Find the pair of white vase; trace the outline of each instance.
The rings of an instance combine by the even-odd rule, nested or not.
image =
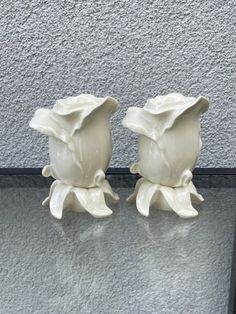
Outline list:
[[[112,210],[106,205],[105,196],[117,202],[119,198],[112,190],[105,176],[112,154],[112,141],[110,129],[110,114],[116,112],[119,103],[112,97],[100,98],[87,94],[83,94],[79,96],[58,100],[52,110],[46,109],[38,109],[30,122],[30,126],[40,132],[49,136],[49,144],[50,164],[44,167],[42,173],[45,177],[51,176],[56,179],[51,186],[49,196],[44,200],[43,205],[48,205],[53,216],[58,219],[62,219],[63,208],[70,208],[76,211],[86,211],[95,217],[105,217],[112,214]],[[200,115],[208,109],[209,104],[207,99],[203,97],[194,98],[176,93],[149,99],[143,108],[130,107],[122,122],[124,126],[139,134],[139,162],[134,164],[130,168],[131,173],[139,173],[142,177],[137,181],[134,193],[127,200],[136,201],[137,210],[144,216],[149,216],[149,209],[151,205],[164,210],[172,210],[181,217],[187,218],[197,216],[198,212],[192,207],[192,202],[202,202],[203,198],[196,190],[192,182],[192,171],[196,164],[201,147],[200,130]]]

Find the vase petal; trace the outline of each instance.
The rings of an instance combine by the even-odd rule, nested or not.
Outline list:
[[[163,186],[162,188],[161,186],[161,191],[166,201],[174,212],[179,216],[183,218],[190,218],[195,217],[199,214],[198,213],[193,207],[191,203],[190,193],[189,192],[187,187],[172,188]]]
[[[155,141],[157,141],[158,137],[158,135],[155,128],[156,124],[154,116],[150,114],[142,108],[140,108],[130,107],[127,111],[125,118],[122,121],[122,125],[137,133],[148,137]]]
[[[191,197],[191,199],[194,203],[199,204],[204,201],[204,199],[201,194],[198,193],[195,187],[192,182],[193,181],[191,181],[188,186],[188,189],[190,193]]]
[[[101,188],[104,194],[110,197],[111,200],[115,202],[119,200],[119,198],[118,194],[113,191],[108,181],[106,180],[104,180],[101,186]]]
[[[137,208],[140,213],[145,216],[149,216],[149,209],[151,205],[152,199],[155,193],[158,192],[159,188],[159,185],[150,183],[152,182],[143,182],[140,186],[137,194],[136,203]]]
[[[42,108],[44,109],[38,109],[35,113],[29,124],[30,126],[31,127],[44,134],[48,136],[56,137],[64,142],[68,142],[68,132],[65,128],[65,122],[63,118],[59,116],[51,110]]]
[[[74,188],[73,192],[74,192],[78,201],[84,209],[96,218],[101,218],[109,216],[112,214],[112,210],[105,204],[105,201],[103,191],[99,188],[92,188],[88,189],[80,188]]]
[[[131,202],[135,202],[138,191],[142,183],[146,181],[144,178],[140,178],[136,183],[134,192],[129,196],[126,200],[131,203]]]
[[[71,193],[72,187],[64,184],[60,182],[56,181],[54,182],[56,182],[51,194],[50,201],[50,209],[51,213],[55,218],[60,219],[62,218],[62,214],[67,196]]]

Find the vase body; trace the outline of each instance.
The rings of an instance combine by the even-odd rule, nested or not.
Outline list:
[[[200,125],[199,118],[193,113],[189,113],[187,117],[184,115],[178,118],[174,128],[169,129],[156,141],[144,135],[139,135],[139,161],[138,166],[140,175],[150,180],[151,182],[173,187],[182,186],[185,182],[189,173],[191,179],[190,171],[192,171],[196,164],[201,147],[201,140],[199,136]]]
[[[49,150],[51,169],[51,174],[55,179],[59,179],[66,184],[70,184],[74,186],[83,187],[87,188],[99,185],[99,173],[105,173],[109,165],[112,153],[112,143],[109,118],[110,114],[102,109],[92,114],[91,118],[83,128],[75,132],[73,138],[70,143],[70,146],[59,139],[52,137],[49,138]]]
[[[106,216],[105,212],[110,213],[110,210],[104,209],[99,212],[95,209],[85,208],[91,206],[92,202],[91,198],[95,199],[97,197],[99,202],[102,198],[101,194],[107,193],[117,199],[117,195],[113,194],[107,181],[105,183],[105,173],[108,167],[112,153],[112,143],[110,121],[110,115],[117,110],[118,105],[116,100],[110,97],[100,98],[88,94],[84,94],[76,97],[70,97],[66,99],[58,100],[52,110],[46,109],[38,109],[30,123],[31,127],[48,136],[49,136],[49,147],[50,165],[45,166],[42,173],[46,177],[51,176],[56,179],[56,183],[50,188],[54,190],[49,197],[50,202],[52,197],[55,201],[59,194],[64,192],[63,206],[71,206],[78,211],[88,210],[93,212],[94,216],[99,216],[99,213],[104,213],[100,216]],[[86,197],[88,198],[87,205],[82,203]],[[78,205],[74,200],[76,195]],[[90,189],[88,194],[88,190],[82,189]],[[84,192],[88,196],[83,195]]]
[[[139,161],[131,166],[131,172],[139,174],[149,182],[163,187],[178,188],[184,187],[189,185],[192,179],[192,171],[196,164],[201,149],[200,126],[200,115],[208,109],[208,100],[203,97],[194,98],[192,97],[185,97],[179,93],[175,93],[163,96],[159,96],[153,99],[148,100],[144,108],[138,108],[132,107],[128,109],[126,116],[123,121],[123,125],[128,128],[137,133],[139,137]],[[152,201],[157,198],[154,195]],[[171,207],[168,205],[164,209]]]

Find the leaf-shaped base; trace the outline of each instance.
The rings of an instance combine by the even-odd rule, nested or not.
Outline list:
[[[112,210],[106,205],[105,200],[105,195],[109,197],[113,201],[120,200],[117,194],[113,192],[107,180],[104,180],[99,187],[89,188],[81,188],[67,185],[58,180],[57,180],[52,183],[50,190],[49,196],[43,201],[42,206],[49,206],[51,213],[55,218],[60,219],[62,218],[63,209],[67,208],[71,208],[78,212],[86,211],[90,213],[93,217],[100,218],[109,216],[112,214]]]
[[[194,209],[191,202],[200,203],[204,200],[202,196],[197,193],[196,189],[191,180],[188,185],[181,187],[173,188],[153,183],[141,177],[136,183],[135,190],[133,194],[129,196],[128,201],[132,202],[136,200],[136,205],[138,210],[141,214],[145,216],[149,216],[149,209],[152,205],[158,209],[167,210],[172,210],[179,216],[183,218],[191,218],[197,216],[198,212]]]

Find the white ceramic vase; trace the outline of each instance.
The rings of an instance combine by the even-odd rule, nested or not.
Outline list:
[[[100,98],[87,94],[83,94],[76,97],[70,97],[63,99],[57,101],[52,110],[48,109],[38,109],[30,122],[29,126],[46,135],[49,136],[49,146],[50,164],[44,167],[42,173],[45,177],[51,176],[56,179],[51,186],[49,195],[42,204],[49,205],[52,215],[56,218],[61,219],[64,208],[69,207],[77,211],[87,211],[95,217],[103,217],[111,215],[112,211],[105,203],[104,195],[109,197],[115,201],[119,199],[117,194],[113,192],[107,180],[105,180],[105,171],[107,170],[112,154],[112,143],[110,127],[110,114],[117,110],[118,104],[116,100],[110,97]]]
[[[198,212],[192,207],[191,201],[198,203],[203,201],[202,195],[198,194],[192,182],[192,171],[196,164],[201,149],[200,128],[200,115],[208,109],[209,104],[207,99],[201,96],[197,98],[190,97],[186,97],[178,93],[171,93],[171,94],[149,99],[143,108],[132,107],[128,109],[125,117],[122,122],[124,126],[139,134],[139,162],[134,164],[130,167],[131,172],[140,174],[142,178],[138,180],[133,194],[129,197],[129,201],[136,201],[137,208],[142,215],[149,216],[149,209],[151,205],[160,209],[167,210],[173,210],[181,217],[187,218],[197,216]]]

